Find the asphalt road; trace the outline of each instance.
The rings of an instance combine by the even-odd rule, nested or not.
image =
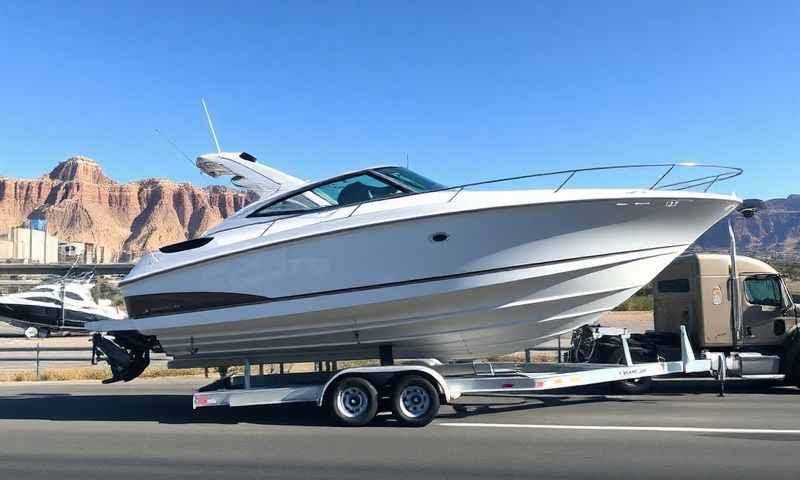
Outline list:
[[[398,428],[390,418],[381,418],[371,427],[349,429],[329,426],[326,415],[314,406],[299,406],[191,409],[191,392],[200,380],[140,380],[128,385],[68,384],[0,384],[0,477],[12,479],[163,478],[195,479],[334,478],[613,478],[617,480],[627,478],[797,478],[800,441],[800,391],[793,388],[755,388],[736,383],[727,398],[717,398],[713,382],[659,382],[657,394],[645,396],[604,396],[600,390],[503,400],[504,404],[491,406],[488,399],[471,399],[467,414],[457,414],[446,406],[433,424],[423,429]]]

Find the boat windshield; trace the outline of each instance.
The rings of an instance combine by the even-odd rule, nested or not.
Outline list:
[[[306,212],[324,208],[349,205],[405,193],[402,189],[369,173],[361,173],[319,185],[310,189],[266,206],[255,212],[254,216],[267,216]]]
[[[407,187],[414,192],[421,192],[433,190],[437,190],[446,188],[445,186],[423,176],[406,168],[400,167],[382,167],[374,170],[389,177]]]
[[[267,216],[309,212],[314,210],[349,205],[402,194],[417,193],[447,188],[438,183],[403,167],[383,167],[363,172],[356,173],[345,177],[339,177],[326,183],[318,184],[296,194],[271,203],[254,212],[251,216]]]

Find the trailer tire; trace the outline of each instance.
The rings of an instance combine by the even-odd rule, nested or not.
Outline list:
[[[413,427],[421,427],[430,424],[438,413],[440,406],[439,393],[430,381],[420,376],[414,375],[409,375],[401,378],[394,387],[392,393],[392,409],[395,417],[402,425]]]
[[[622,394],[631,395],[635,395],[644,394],[648,392],[652,389],[653,383],[652,377],[640,377],[642,378],[625,380],[614,382],[613,386],[616,391]],[[615,364],[625,364],[625,356],[624,351],[621,346],[620,348],[613,352],[611,355],[608,363]]]
[[[329,403],[333,417],[341,426],[363,426],[371,422],[377,414],[378,406],[378,396],[376,388],[366,379],[359,377],[346,377],[337,383],[330,396]]]

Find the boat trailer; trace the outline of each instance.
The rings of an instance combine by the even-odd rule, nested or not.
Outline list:
[[[424,426],[434,419],[441,405],[466,396],[527,394],[555,389],[682,373],[694,373],[715,371],[710,359],[696,359],[684,327],[680,327],[682,360],[633,364],[627,342],[628,329],[600,328],[596,334],[620,336],[625,353],[624,364],[555,363],[503,363],[481,362],[444,364],[431,360],[389,365],[348,368],[333,372],[257,375],[252,375],[250,361],[244,360],[244,375],[226,377],[199,389],[193,396],[193,409],[215,406],[231,407],[309,402],[328,409],[339,424],[350,426],[366,425],[381,411],[390,410],[401,425]]]

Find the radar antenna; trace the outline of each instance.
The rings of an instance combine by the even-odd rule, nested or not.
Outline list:
[[[193,160],[169,137],[158,129],[154,129],[155,133],[160,136],[168,143],[182,156],[194,166],[195,164]]]

